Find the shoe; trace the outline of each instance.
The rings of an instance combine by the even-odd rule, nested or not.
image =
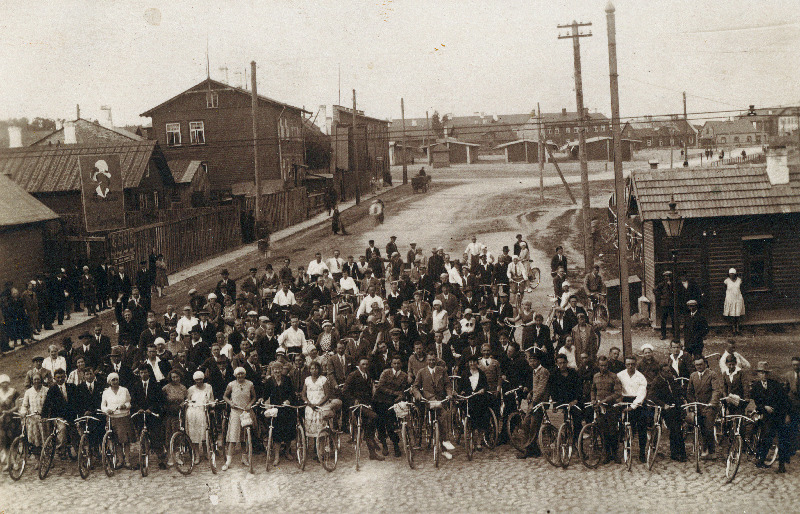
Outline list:
[[[276,467],[279,465],[280,461],[280,454],[278,453],[276,453],[273,460],[273,466]]]
[[[221,467],[222,471],[227,471],[229,467],[230,466],[226,463]]]
[[[442,454],[447,460],[452,460],[453,456],[452,455],[449,451],[443,451]]]
[[[478,444],[475,449],[477,450],[475,451],[482,452],[483,448],[482,445]]]
[[[384,460],[384,457],[379,454],[378,453],[375,448],[370,448],[369,453],[369,460],[373,460],[382,461]]]
[[[708,452],[704,452],[704,454],[701,454],[701,459],[711,461],[716,460],[716,456],[715,453]]]
[[[646,463],[646,455],[639,455],[639,461],[642,463]]]
[[[397,442],[393,443],[394,449],[394,456],[397,458],[401,457],[402,455],[401,451],[398,444]]]
[[[781,474],[786,473],[785,463],[784,462],[780,462],[777,471],[776,469],[776,473]]]
[[[764,462],[763,460],[760,460],[756,462],[755,467],[763,469],[768,467]]]
[[[174,466],[174,462],[171,458],[167,463],[166,466],[168,467],[172,467]]]
[[[527,452],[519,452],[516,454],[516,458],[521,460],[526,459],[529,457],[533,457]]]
[[[449,451],[453,451],[455,448],[455,446],[449,441],[444,441],[443,440],[442,445],[445,449]]]
[[[386,457],[389,453],[387,445],[385,441],[383,441],[381,442],[382,450],[382,456]]]
[[[163,470],[167,469],[167,464],[164,462],[158,462],[160,463],[158,465],[159,469]]]
[[[682,455],[677,458],[678,462],[684,463],[688,461],[688,459],[686,455]]]
[[[705,458],[708,457],[709,453],[709,451],[707,450],[703,450],[701,453],[701,458]]]

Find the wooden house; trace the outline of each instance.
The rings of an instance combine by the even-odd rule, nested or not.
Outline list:
[[[480,146],[480,144],[461,141],[449,137],[445,137],[430,145],[423,147],[426,157],[428,152],[432,152],[434,168],[436,166],[436,157],[437,153],[442,153],[446,150],[448,154],[447,164],[471,164],[477,161],[478,157],[477,153]],[[441,160],[440,164],[445,161]]]
[[[211,202],[211,186],[208,177],[207,166],[205,162],[193,160],[189,161],[181,160],[173,160],[168,163],[173,175],[175,182],[175,187],[172,192],[171,196],[172,208],[194,208],[206,206]]]
[[[496,150],[501,150],[505,158],[505,162],[509,163],[516,162],[522,162],[533,163],[538,162],[538,149],[539,147],[537,139],[522,139],[502,144],[495,147]],[[548,141],[547,144],[553,152],[558,150],[557,145],[551,141]],[[545,150],[545,162],[550,158]]]
[[[614,151],[613,138],[606,136],[586,138],[586,146],[587,160],[607,160],[612,163],[614,159]],[[623,138],[621,139],[622,161],[631,161],[634,145],[639,141]],[[579,158],[579,143],[576,141],[568,144],[567,147],[570,158],[574,160]]]

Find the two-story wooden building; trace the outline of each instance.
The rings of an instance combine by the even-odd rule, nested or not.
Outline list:
[[[763,129],[759,129],[756,123],[746,118],[740,118],[735,120],[715,121],[709,121],[705,123],[700,131],[699,136],[700,145],[705,148],[710,148],[761,145],[768,143],[768,133]]]
[[[228,194],[236,187],[255,183],[251,92],[207,78],[207,79],[141,114],[152,119],[150,137],[158,141],[169,161],[176,160],[184,162],[199,161],[204,163],[211,189],[217,193]],[[286,188],[294,184],[295,165],[305,165],[302,116],[307,111],[258,94],[257,120],[258,144],[258,164],[262,181],[282,180]]]
[[[332,111],[330,132],[332,152],[330,165],[333,176],[333,183],[339,198],[352,198],[355,193],[355,177],[354,170],[358,167],[361,191],[368,191],[372,180],[381,180],[389,170],[390,163],[389,150],[389,121],[367,116],[361,111],[356,111],[354,131],[353,109],[334,105]]]

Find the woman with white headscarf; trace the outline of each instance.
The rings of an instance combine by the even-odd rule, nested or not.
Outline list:
[[[102,395],[101,409],[105,414],[111,418],[111,426],[117,441],[118,445],[122,450],[124,467],[131,468],[130,460],[129,456],[130,444],[135,438],[130,416],[131,401],[131,397],[127,388],[120,386],[120,377],[115,371],[108,375],[107,380],[109,387],[105,389]]]
[[[241,434],[243,425],[252,424],[253,414],[251,409],[257,398],[253,382],[246,379],[246,370],[242,367],[237,367],[234,371],[235,380],[229,383],[223,396],[224,401],[230,406],[230,414],[226,439],[228,446],[226,461],[222,468],[223,472],[229,468],[235,449],[241,441]],[[242,457],[242,464],[248,467],[247,457],[243,452]]]
[[[733,335],[740,334],[740,318],[744,316],[745,312],[745,306],[743,296],[741,291],[742,279],[737,276],[737,272],[735,268],[730,268],[728,278],[725,279],[724,283],[726,287],[726,293],[724,305],[723,315],[731,320]]]
[[[193,377],[194,384],[187,390],[187,398],[189,405],[186,410],[186,430],[190,439],[195,446],[195,464],[198,464],[200,459],[200,442],[204,440],[206,436],[206,404],[212,403],[214,400],[212,387],[204,382],[205,376],[203,372],[198,370],[194,372]]]

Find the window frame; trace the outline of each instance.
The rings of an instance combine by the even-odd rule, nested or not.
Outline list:
[[[219,96],[217,92],[213,91],[206,92],[206,109],[215,109],[219,108]]]
[[[189,121],[189,131],[190,145],[202,145],[206,144],[204,124],[204,120],[198,120],[194,121]],[[195,133],[199,133],[197,132],[202,133],[202,141],[197,141],[195,138]],[[199,131],[191,126],[194,124],[200,124],[200,129]]]
[[[773,269],[773,244],[774,236],[767,234],[762,235],[746,236],[741,238],[742,248],[742,261],[744,266],[742,277],[743,281],[747,286],[746,292],[767,292],[772,291],[773,287],[774,274]],[[752,266],[756,262],[763,262],[763,283],[754,286]],[[749,249],[755,242],[761,242],[762,246],[762,253],[755,254]]]
[[[169,122],[165,124],[166,146],[182,146],[181,122]],[[170,143],[170,134],[177,134],[177,143],[174,139]],[[170,130],[170,126],[177,127],[177,131],[173,130]]]

